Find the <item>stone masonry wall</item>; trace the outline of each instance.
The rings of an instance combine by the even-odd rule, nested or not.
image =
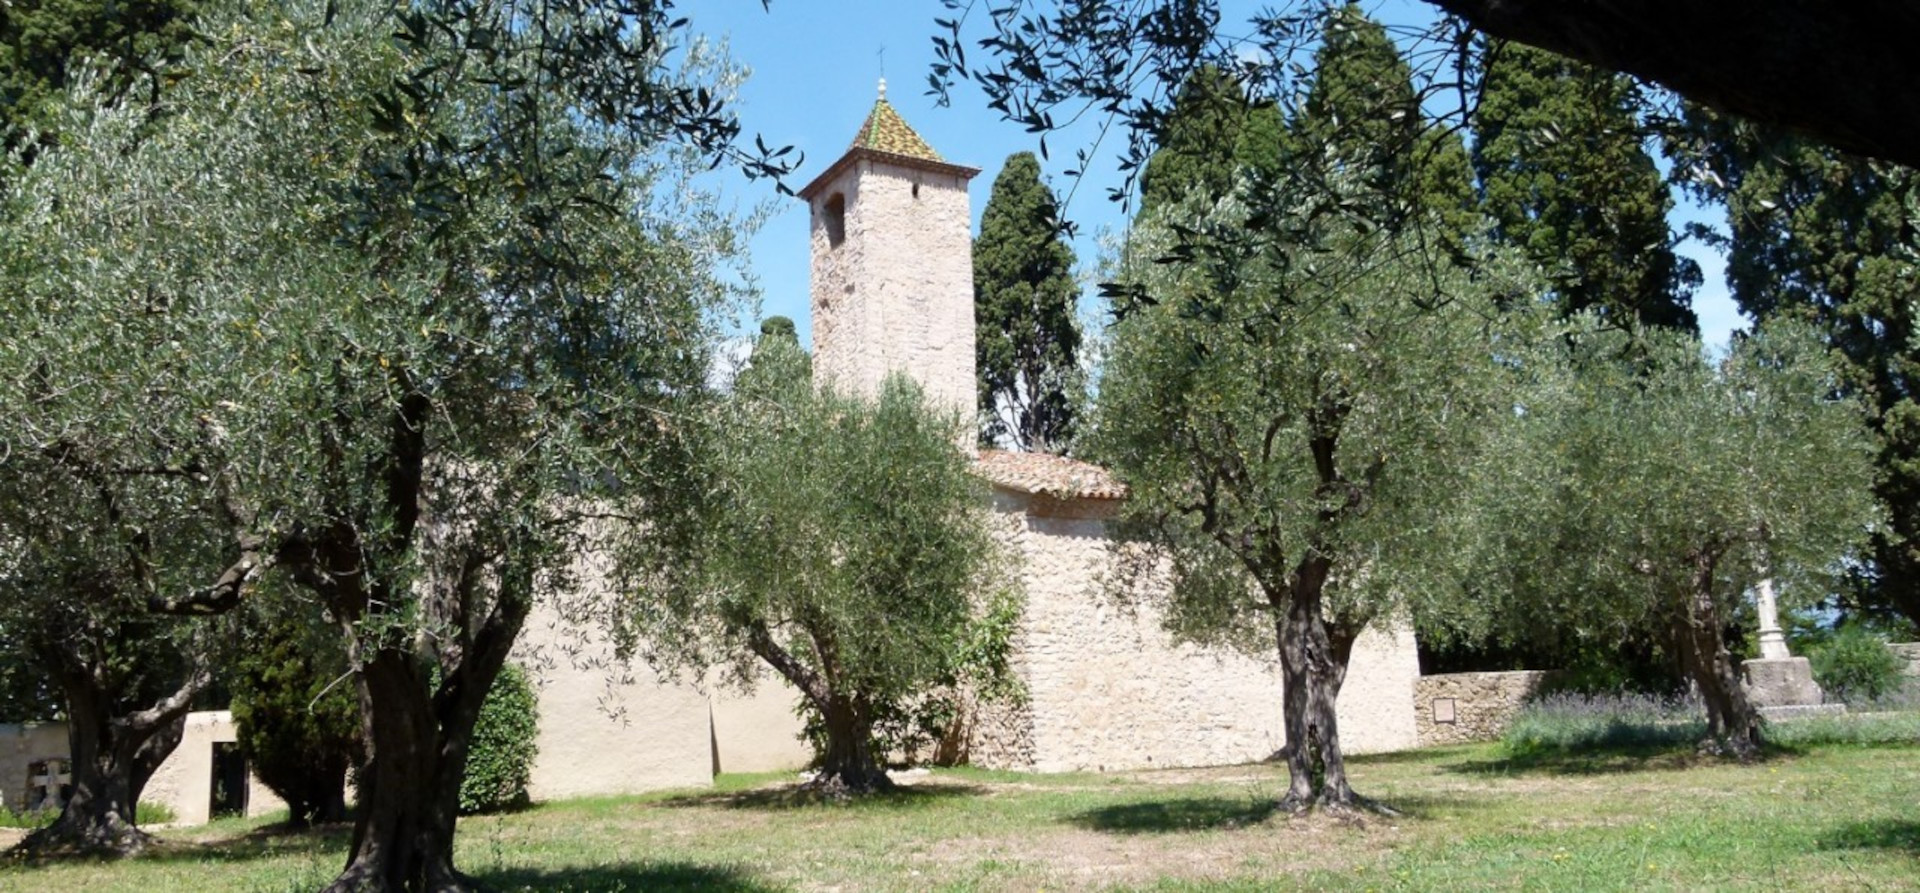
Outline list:
[[[1416,684],[1416,701],[1413,718],[1417,728],[1418,745],[1422,747],[1495,740],[1501,736],[1514,715],[1529,697],[1538,692],[1548,674],[1547,670],[1448,674],[1419,677]]]
[[[1161,626],[1161,614],[1150,604],[1119,606],[1102,590],[1112,561],[1103,521],[1093,518],[1031,516],[1024,511],[1025,496],[998,492],[1006,539],[1020,557],[1027,604],[1018,638],[1016,668],[1028,688],[1028,702],[1021,710],[987,715],[977,722],[971,750],[975,764],[1046,771],[1103,770],[1231,764],[1268,758],[1285,743],[1280,714],[1281,684],[1276,657],[1174,642]],[[1415,739],[1411,710],[1417,663],[1411,631],[1369,632],[1361,638],[1339,706],[1342,741],[1353,754],[1413,747]]]

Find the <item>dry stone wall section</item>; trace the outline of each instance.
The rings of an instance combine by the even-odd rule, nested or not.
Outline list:
[[[1417,728],[1418,744],[1423,747],[1496,740],[1502,736],[1513,717],[1529,698],[1539,691],[1548,675],[1547,671],[1499,672],[1447,674],[1420,677],[1416,684],[1416,706],[1412,716]]]

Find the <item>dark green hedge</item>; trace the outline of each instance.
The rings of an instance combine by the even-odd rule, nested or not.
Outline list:
[[[536,693],[524,670],[509,663],[502,668],[489,692],[474,729],[460,793],[460,807],[463,813],[485,813],[520,807],[528,803],[527,787],[535,754],[538,717]]]

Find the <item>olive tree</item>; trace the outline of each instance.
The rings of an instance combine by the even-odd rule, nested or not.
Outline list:
[[[1540,371],[1519,403],[1524,408],[1504,430],[1497,476],[1482,481],[1488,501],[1481,596],[1499,603],[1510,634],[1524,635],[1550,620],[1606,645],[1628,630],[1658,630],[1662,644],[1700,694],[1709,718],[1709,747],[1748,756],[1762,740],[1758,716],[1741,687],[1738,662],[1726,638],[1750,586],[1767,577],[1781,581],[1787,602],[1810,603],[1833,591],[1838,577],[1859,560],[1880,517],[1871,493],[1873,446],[1860,405],[1840,395],[1838,375],[1819,339],[1806,327],[1779,320],[1735,341],[1730,354],[1715,362],[1705,359],[1696,338],[1664,331],[1602,332],[1588,319],[1568,335],[1563,357],[1536,354]]]
[[[69,739],[71,789],[56,820],[23,840],[19,849],[29,854],[123,854],[141,850],[150,838],[136,826],[136,805],[146,781],[181,741],[187,712],[210,683],[219,634],[196,623],[150,614],[144,596],[156,587],[184,585],[215,556],[215,530],[180,516],[182,501],[166,497],[170,482],[108,465],[77,439],[29,453],[20,437],[7,436],[0,475],[0,626],[7,630],[11,662],[45,682],[56,696]]]
[[[1116,326],[1088,450],[1131,488],[1126,526],[1172,569],[1171,622],[1187,635],[1245,640],[1258,630],[1279,655],[1290,786],[1282,804],[1289,809],[1367,805],[1348,785],[1334,710],[1355,641],[1368,624],[1403,617],[1446,596],[1461,533],[1454,512],[1487,430],[1499,420],[1506,375],[1495,357],[1500,328],[1532,317],[1495,312],[1496,304],[1528,287],[1516,270],[1494,258],[1475,275],[1423,250],[1419,240],[1357,225],[1310,195],[1295,199],[1290,217],[1256,222],[1238,199],[1225,200],[1176,232],[1136,231],[1134,292]]]
[[[890,788],[884,768],[890,748],[913,744],[950,715],[951,698],[963,683],[992,688],[1004,672],[1007,635],[1014,605],[996,577],[985,486],[955,442],[969,421],[935,411],[912,380],[896,374],[870,400],[814,387],[805,353],[776,333],[764,337],[708,431],[709,498],[696,525],[700,536],[681,560],[648,563],[669,570],[633,585],[632,631],[644,637],[661,663],[698,671],[730,659],[744,679],[757,658],[798,690],[816,735],[818,776],[811,786],[835,795]]]
[[[123,225],[150,210],[142,205],[86,206],[116,191],[105,181],[136,172],[128,153],[144,138],[153,108],[120,90],[121,80],[77,75],[73,102],[41,102],[39,126],[65,135],[35,153],[46,165],[30,169],[24,150],[0,162],[0,312],[10,321],[0,346],[0,500],[0,531],[6,555],[0,575],[0,620],[21,673],[47,680],[68,725],[73,793],[56,822],[21,843],[34,853],[127,853],[144,847],[149,837],[136,827],[136,802],[147,777],[178,743],[185,714],[210,683],[208,643],[221,637],[190,623],[149,614],[145,601],[159,592],[195,585],[224,564],[224,539],[211,511],[215,501],[198,466],[168,445],[200,431],[195,416],[208,394],[164,380],[193,359],[165,320],[169,292],[144,287],[142,267],[159,261],[179,267],[182,260],[123,251],[132,235]],[[82,172],[68,141],[108,154],[108,164]]]
[[[205,44],[191,47],[167,114],[140,140],[137,116],[105,99],[77,107],[60,146],[43,153],[10,194],[8,285],[28,315],[14,317],[3,375],[60,396],[60,416],[43,427],[166,457],[201,497],[223,552],[196,584],[154,588],[148,607],[175,614],[230,612],[271,573],[323,604],[352,662],[369,764],[359,782],[360,813],[337,889],[463,889],[469,882],[453,867],[453,833],[466,748],[481,704],[535,600],[572,588],[585,517],[625,504],[635,513],[672,512],[687,466],[672,419],[699,396],[736,234],[687,178],[717,158],[738,156],[712,71],[676,46],[684,28],[665,3],[596,2],[413,4],[315,2],[209,8]],[[142,331],[154,350],[77,360],[68,347],[108,331]]]

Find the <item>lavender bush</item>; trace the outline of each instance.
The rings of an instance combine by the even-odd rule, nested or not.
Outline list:
[[[1515,715],[1501,742],[1511,759],[1600,750],[1644,751],[1689,748],[1707,736],[1704,711],[1698,700],[1684,696],[1555,693],[1536,699]],[[1797,749],[1818,746],[1920,745],[1920,693],[1908,686],[1893,691],[1874,701],[1856,705],[1848,714],[1804,717],[1767,723],[1765,736],[1772,745]]]
[[[1509,725],[1502,742],[1509,756],[1522,757],[1546,753],[1598,749],[1654,749],[1692,745],[1707,735],[1704,708],[1697,699],[1681,696],[1660,696],[1644,694],[1599,694],[1555,693],[1538,698],[1522,709]]]

